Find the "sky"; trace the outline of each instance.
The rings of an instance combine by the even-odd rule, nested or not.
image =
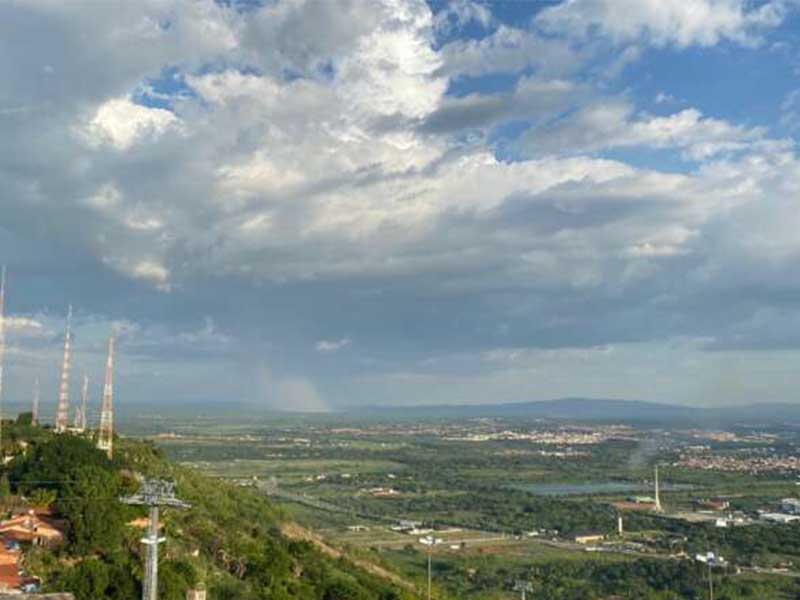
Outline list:
[[[800,5],[797,0],[568,0],[564,1],[378,0],[5,0],[0,8],[0,262],[7,264],[5,402],[28,403],[37,377],[42,381],[42,413],[55,412],[67,305],[75,306],[72,398],[78,398],[81,372],[90,375],[92,402],[99,405],[107,337],[113,329],[118,337],[117,406],[231,402],[285,410],[330,410],[349,406],[511,402],[571,396],[638,399],[702,406],[800,400],[800,165],[795,140],[800,133]]]

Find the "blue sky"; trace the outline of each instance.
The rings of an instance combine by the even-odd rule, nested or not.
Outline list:
[[[800,129],[800,5],[794,0],[577,0],[541,3],[413,0],[229,2],[170,0],[96,3],[20,0],[0,5],[0,258],[9,268],[5,401],[27,403],[36,377],[42,378],[43,409],[55,404],[66,306],[75,305],[76,398],[82,370],[89,373],[98,404],[106,337],[111,329],[119,332],[119,403],[243,402],[288,410],[325,410],[349,405],[501,402],[571,396],[632,398],[698,405],[800,400],[800,277],[797,134]]]

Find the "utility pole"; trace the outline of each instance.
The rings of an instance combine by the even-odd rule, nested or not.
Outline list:
[[[533,591],[533,586],[531,582],[523,580],[516,580],[514,586],[514,591],[518,591],[521,592],[521,600],[526,600],[526,593],[530,592],[531,594]]]
[[[709,592],[709,600],[714,600],[714,590],[713,586],[712,567],[711,563],[709,560],[708,567]]]
[[[166,537],[159,537],[159,507],[169,507],[183,509],[192,508],[189,504],[178,499],[175,495],[173,483],[161,480],[145,480],[137,494],[119,500],[125,504],[147,506],[149,507],[149,520],[148,535],[140,540],[146,547],[146,558],[145,575],[142,590],[142,600],[157,600],[158,594],[158,544],[163,543]]]
[[[435,535],[435,530],[432,524],[431,528],[433,532],[429,537],[430,541],[430,545],[428,546],[427,565],[427,600],[431,600],[432,584],[432,552],[433,548],[437,543]]]
[[[431,548],[428,549],[427,564],[427,600],[431,600],[432,574],[431,563],[432,559],[431,554]]]

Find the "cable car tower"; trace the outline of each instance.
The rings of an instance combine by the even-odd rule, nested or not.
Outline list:
[[[145,506],[149,506],[149,524],[147,536],[140,540],[146,547],[146,562],[142,593],[142,600],[157,600],[158,588],[158,545],[167,539],[159,536],[159,507],[166,507],[184,509],[190,509],[191,505],[178,499],[175,495],[173,483],[161,480],[145,480],[137,494],[119,500],[125,504]]]

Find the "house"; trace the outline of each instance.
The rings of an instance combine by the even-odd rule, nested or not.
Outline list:
[[[19,562],[21,554],[20,550],[11,550],[4,546],[0,546],[0,592],[8,592],[14,590],[19,590],[23,583],[23,579],[20,573],[20,569]]]
[[[62,593],[42,594],[34,593],[30,594],[26,593],[22,593],[10,594],[0,593],[0,600],[75,600],[73,594],[69,593]]]
[[[51,548],[59,545],[63,542],[64,536],[60,523],[54,519],[36,514],[32,509],[26,513],[5,521],[0,522],[0,537],[7,541],[24,542]]]

